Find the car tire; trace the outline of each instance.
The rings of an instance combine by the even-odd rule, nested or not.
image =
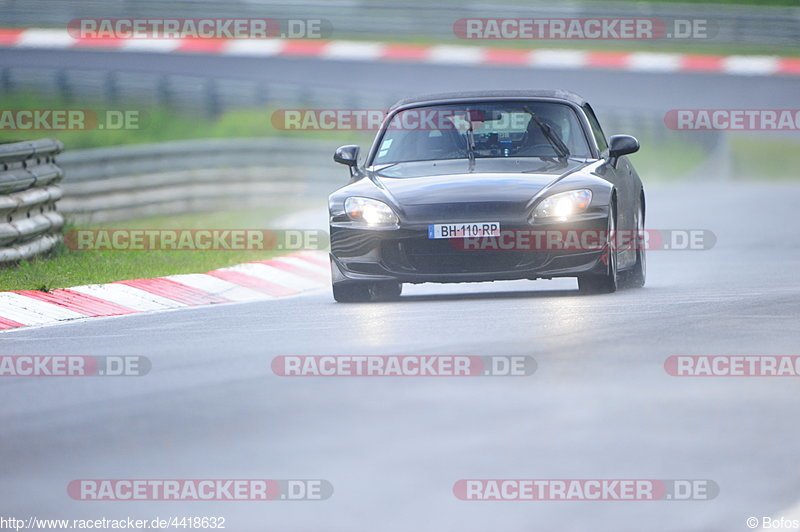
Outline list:
[[[402,284],[398,282],[387,281],[375,282],[354,282],[343,282],[333,283],[332,287],[334,299],[338,302],[353,302],[384,301],[395,300],[401,295],[402,289]]]
[[[618,279],[616,249],[613,241],[616,227],[616,207],[612,204],[608,218],[607,241],[606,245],[607,249],[608,257],[606,272],[599,275],[595,274],[582,276],[578,277],[579,292],[583,294],[601,294],[612,293],[616,291],[618,286],[617,277]]]
[[[645,242],[643,241],[644,229],[644,217],[643,206],[640,206],[637,218],[636,248],[636,261],[632,269],[626,273],[623,284],[623,288],[640,288],[644,286],[646,281],[646,269]]]
[[[336,301],[341,303],[362,302],[371,300],[370,283],[348,282],[339,282],[332,285],[333,296]]]
[[[369,290],[372,301],[385,301],[398,299],[402,292],[402,284],[398,282],[387,281],[385,282],[377,282],[370,285]]]

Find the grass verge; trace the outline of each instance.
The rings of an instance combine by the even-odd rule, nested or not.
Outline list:
[[[276,127],[271,120],[274,109],[266,107],[256,108],[245,108],[227,111],[213,118],[196,113],[180,113],[164,107],[145,107],[130,103],[118,106],[112,106],[82,101],[67,101],[35,95],[3,95],[2,109],[6,110],[21,109],[80,109],[93,111],[101,117],[107,112],[121,109],[139,111],[140,120],[137,129],[87,129],[68,131],[16,131],[0,128],[0,143],[32,140],[47,136],[62,141],[67,150],[85,149],[89,148],[209,138],[246,138],[271,137],[322,139],[335,139],[342,143],[365,143],[371,140],[375,132],[341,131],[287,130]]]
[[[783,137],[779,135],[749,134],[747,135],[731,135],[730,140],[731,170],[733,179],[742,180],[751,180],[798,181],[797,169],[800,168],[800,137]]]
[[[49,254],[14,266],[0,267],[0,291],[17,290],[48,290],[86,284],[103,283],[129,279],[146,278],[185,273],[200,273],[249,261],[264,260],[287,252],[272,250],[216,250],[108,251],[81,251],[69,249],[63,243]],[[288,209],[277,209],[268,211],[260,210],[154,217],[134,221],[104,224],[101,229],[268,229],[270,220],[288,211]],[[99,229],[99,225],[85,228]]]

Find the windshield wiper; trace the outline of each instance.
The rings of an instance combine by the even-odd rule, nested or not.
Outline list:
[[[526,106],[523,108],[531,117],[534,122],[542,132],[548,141],[556,150],[559,154],[559,157],[567,159],[570,155],[570,151],[566,144],[556,135],[553,133],[551,128],[540,120],[535,113]]]
[[[467,149],[469,161],[469,171],[472,172],[474,171],[475,161],[475,145],[473,125],[471,118],[471,111],[468,107],[466,110],[468,124],[467,135]]]

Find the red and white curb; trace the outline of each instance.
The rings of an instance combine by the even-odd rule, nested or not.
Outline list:
[[[0,29],[0,48],[112,50],[138,52],[177,53],[195,53],[234,56],[265,57],[312,57],[321,59],[425,63],[434,64],[492,66],[509,66],[539,68],[582,69],[586,68],[643,72],[709,72],[749,76],[800,75],[800,58],[772,56],[689,54],[642,52],[589,51],[553,49],[525,49],[458,45],[421,45],[375,42],[332,40],[284,40],[200,39],[196,38],[174,39],[148,39],[94,38],[80,39],[72,37],[66,30],[50,29]]]
[[[142,279],[73,287],[46,292],[31,290],[0,292],[0,330],[39,325],[92,317],[121,315],[215,304],[253,301],[280,298],[330,287],[330,261],[324,252],[305,251],[268,260],[245,263],[228,268],[213,270],[204,274],[184,274],[148,279]]]

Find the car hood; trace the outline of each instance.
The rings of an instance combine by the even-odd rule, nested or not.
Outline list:
[[[404,206],[469,203],[509,203],[525,205],[546,186],[586,166],[587,162],[573,161],[558,161],[526,158],[522,159],[506,159],[476,160],[471,172],[468,160],[413,162],[372,168],[368,175],[371,180],[399,205]]]

